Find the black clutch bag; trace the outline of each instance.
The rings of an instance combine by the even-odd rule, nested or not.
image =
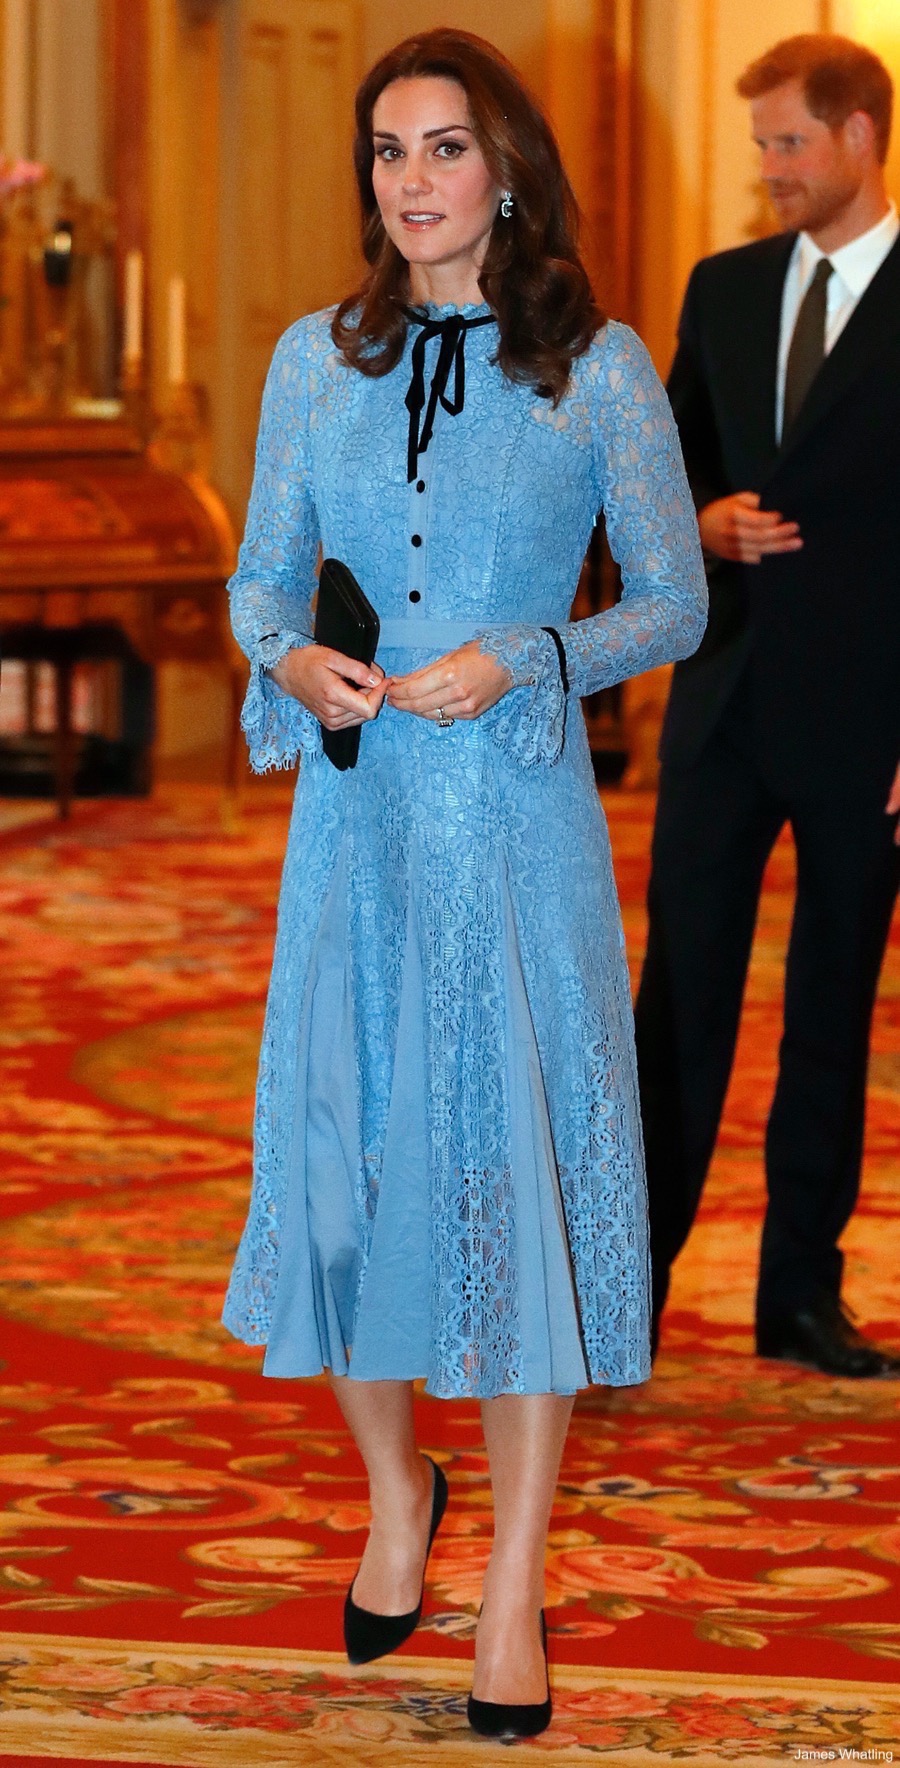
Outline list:
[[[315,642],[368,665],[373,662],[379,637],[379,619],[350,569],[339,560],[328,558],[323,561],[319,578],[314,634]],[[355,726],[332,732],[322,727],[323,753],[341,771],[355,766],[358,757],[361,726]]]

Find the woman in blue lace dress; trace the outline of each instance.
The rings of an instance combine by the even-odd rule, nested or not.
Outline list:
[[[383,1653],[409,1634],[419,1617],[424,1563],[447,1496],[443,1473],[415,1448],[411,1385],[481,1400],[495,1505],[495,1534],[478,1629],[472,1719],[479,1730],[523,1734],[549,1719],[540,1619],[547,1526],[574,1392],[590,1383],[637,1384],[649,1375],[647,1229],[629,985],[609,849],[579,699],[696,648],[705,622],[705,589],[694,516],[669,405],[639,339],[598,312],[574,245],[574,205],[549,128],[510,66],[480,38],[439,30],[404,43],[375,67],[358,94],[356,158],[370,275],[358,296],[294,324],[278,344],[265,391],[248,525],[231,591],[235,631],[253,666],[244,720],[255,768],[300,764],[260,1067],[253,1197],[226,1304],[227,1326],[266,1349],[265,1372],[287,1378],[328,1371],[369,1473],[373,1527],[346,1609],[347,1645],[354,1662]],[[311,642],[318,548],[350,565],[382,621],[377,662],[369,669]],[[567,624],[580,566],[600,508],[625,587],[615,610]],[[339,773],[322,753],[321,729],[363,725],[357,767]]]

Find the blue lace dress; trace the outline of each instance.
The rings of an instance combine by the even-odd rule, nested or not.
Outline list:
[[[388,376],[370,380],[338,359],[327,311],[297,322],[279,342],[266,386],[246,534],[231,587],[234,630],[253,667],[243,721],[257,770],[301,762],[286,856],[258,1085],[253,1196],[223,1315],[236,1336],[267,1345],[264,1372],[287,1377],[333,1371],[368,1380],[423,1377],[436,1396],[573,1391],[590,1383],[632,1384],[648,1377],[648,1234],[629,984],[606,826],[594,781],[579,698],[694,650],[704,630],[706,595],[695,517],[670,408],[643,345],[626,326],[610,322],[579,361],[559,408],[501,373],[493,323],[466,332],[464,408],[438,407],[433,436],[409,481],[405,406],[416,327],[411,324],[402,360]],[[318,723],[266,673],[291,647],[310,643],[318,547],[351,567],[381,617],[380,663],[402,674],[474,637],[510,671],[513,688],[483,717],[446,728],[387,707],[362,731],[359,765],[341,774],[323,757]],[[595,516],[601,505],[625,585],[620,605],[591,619],[565,623]],[[544,624],[561,630],[570,686],[564,695],[558,655]],[[426,374],[433,373],[440,340],[428,338]]]

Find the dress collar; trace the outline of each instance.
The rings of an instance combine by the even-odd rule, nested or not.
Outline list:
[[[486,304],[464,307],[449,306],[445,308],[430,304],[424,307],[412,307],[404,304],[402,310],[418,333],[413,344],[411,378],[405,401],[409,416],[408,447],[408,482],[417,477],[419,456],[427,451],[432,436],[439,403],[452,416],[458,416],[465,406],[465,342],[468,331],[495,323],[495,316]],[[440,346],[428,394],[425,388],[425,357],[427,345],[432,338],[440,338]],[[451,370],[454,375],[454,390],[452,396],[448,392]]]
[[[407,315],[422,315],[429,321],[441,321],[450,318],[467,320],[496,317],[487,302],[466,303],[462,304],[408,301],[401,304]]]

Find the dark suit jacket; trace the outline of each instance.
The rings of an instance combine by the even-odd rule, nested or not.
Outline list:
[[[752,673],[756,751],[774,788],[792,793],[825,787],[836,777],[886,795],[900,756],[900,239],[896,242],[827,358],[790,433],[779,450],[775,438],[776,375],[782,289],[795,235],[779,235],[705,259],[694,268],[685,299],[669,389],[697,506],[738,490],[758,490],[763,505],[799,523],[805,548],[748,566],[713,560],[710,569],[710,620],[704,640],[696,654],[676,667],[661,747],[664,761],[684,766],[697,758],[748,665]]]

